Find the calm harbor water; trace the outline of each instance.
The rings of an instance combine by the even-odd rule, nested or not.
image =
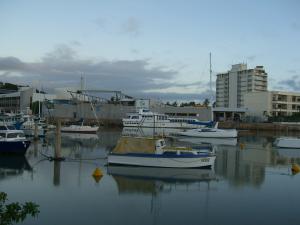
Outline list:
[[[36,218],[28,218],[21,224],[41,224],[45,225],[62,224],[126,224],[130,225],[139,224],[244,224],[300,224],[300,218],[298,214],[300,199],[299,191],[300,181],[300,174],[291,175],[291,162],[300,162],[300,153],[296,150],[281,150],[271,146],[275,136],[266,134],[246,134],[238,139],[237,144],[229,141],[224,145],[218,142],[216,163],[213,170],[193,169],[163,169],[107,166],[104,158],[117,142],[121,134],[120,130],[103,130],[93,136],[75,135],[63,135],[62,142],[62,153],[68,161],[60,162],[47,161],[43,155],[52,155],[55,141],[53,135],[49,135],[46,139],[32,144],[25,157],[14,158],[1,156],[0,165],[0,181],[1,191],[7,192],[10,201],[32,201],[40,205],[40,215]],[[97,183],[91,175],[97,167],[101,169],[104,175]],[[174,139],[171,144],[196,145],[195,143]]]

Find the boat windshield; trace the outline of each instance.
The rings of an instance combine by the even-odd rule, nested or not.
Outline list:
[[[15,130],[15,127],[13,126],[0,126],[0,130]]]
[[[7,134],[7,138],[20,138],[25,137],[23,133],[19,132],[20,133],[9,133]]]

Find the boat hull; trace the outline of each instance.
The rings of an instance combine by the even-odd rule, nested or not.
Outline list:
[[[277,147],[282,148],[293,148],[300,149],[300,139],[298,138],[290,138],[286,137],[288,138],[280,138],[276,139],[275,144]]]
[[[0,154],[25,154],[27,150],[30,145],[30,141],[26,140],[22,141],[0,141]]]
[[[192,168],[209,167],[213,166],[216,157],[211,155],[199,156],[200,155],[180,156],[181,155],[175,156],[168,156],[152,154],[110,154],[108,157],[108,164],[128,165],[137,166],[153,167],[176,168]]]

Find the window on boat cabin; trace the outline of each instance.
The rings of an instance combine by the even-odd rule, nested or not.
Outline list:
[[[139,119],[139,117],[137,116],[132,116],[131,119]]]
[[[0,130],[7,130],[6,126],[0,126]]]
[[[7,136],[7,138],[17,138],[18,137],[18,133],[8,133]]]
[[[0,133],[0,138],[5,138],[5,133]]]

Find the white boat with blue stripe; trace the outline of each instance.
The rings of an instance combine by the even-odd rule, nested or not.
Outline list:
[[[130,165],[133,166],[159,167],[172,168],[197,168],[204,167],[208,168],[213,166],[216,157],[214,152],[211,146],[202,146],[198,148],[182,147],[178,147],[166,146],[166,143],[164,139],[156,138],[134,137],[121,137],[116,146],[113,150],[108,156],[108,164]]]

